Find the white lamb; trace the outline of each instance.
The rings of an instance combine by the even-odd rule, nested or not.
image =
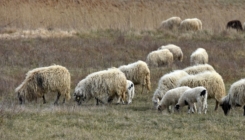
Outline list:
[[[182,107],[186,105],[188,105],[190,107],[188,111],[189,114],[193,109],[194,111],[194,103],[197,103],[198,112],[200,115],[203,110],[206,115],[207,109],[207,101],[208,93],[206,88],[201,86],[186,90],[181,96],[178,101],[178,102],[175,107],[178,110]]]
[[[172,18],[168,18],[167,20],[162,21],[160,27],[159,26],[160,31],[162,29],[172,30],[179,27],[181,22],[181,18],[179,17],[170,17]]]
[[[183,20],[180,24],[180,30],[185,31],[195,31],[202,30],[202,24],[200,20],[196,18],[191,18],[193,19],[187,19]]]
[[[173,55],[174,60],[183,61],[183,53],[180,47],[173,44],[167,44],[169,45],[162,46],[157,49],[159,50],[164,49],[168,49]]]
[[[128,100],[128,104],[130,104],[131,103],[133,98],[134,98],[135,92],[135,88],[133,82],[129,80],[127,80],[127,90]]]
[[[167,49],[163,49],[165,50],[158,50],[150,52],[147,56],[146,61],[149,66],[157,66],[155,67],[164,66],[171,66],[173,62],[173,54]]]
[[[193,52],[190,57],[190,63],[191,65],[206,64],[208,63],[208,54],[204,48],[199,48]]]

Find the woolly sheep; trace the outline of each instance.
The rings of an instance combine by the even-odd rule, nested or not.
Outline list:
[[[150,71],[147,64],[144,62],[140,60],[139,61],[126,65],[120,66],[119,68],[125,75],[127,79],[132,81],[135,85],[139,85],[138,84],[142,85],[142,89],[141,94],[143,93],[143,87],[144,89],[145,85],[148,90],[148,92],[151,88],[150,75]]]
[[[214,71],[215,73],[215,70],[211,65],[207,64],[198,64],[200,65],[196,65],[187,67],[184,69],[182,69],[190,75],[192,75],[200,73],[205,71],[209,71],[213,72]]]
[[[49,92],[58,92],[56,102],[55,100],[54,104],[58,104],[59,97],[62,95],[62,96],[64,96],[63,104],[65,101],[65,99],[68,100],[71,98],[70,95],[70,82],[71,82],[70,78],[70,74],[68,70],[64,67],[59,65],[51,65],[53,66],[43,67],[37,68],[29,71],[26,75],[26,77],[24,81],[14,90],[17,94],[21,105],[27,98],[28,101],[37,100],[38,96],[43,98],[43,103],[47,103],[44,95]]]
[[[133,98],[135,94],[135,88],[133,82],[129,80],[127,80],[127,90],[128,100],[128,104],[130,104],[131,103]]]
[[[223,97],[221,102],[220,105],[221,106],[223,110],[225,115],[228,115],[229,112],[232,107],[237,107],[237,106],[241,107],[243,106],[244,111],[243,115],[245,116],[245,79],[240,79],[242,80],[237,81],[231,85],[229,92],[227,96]]]
[[[169,45],[162,46],[158,48],[158,50],[165,49],[167,49],[173,54],[174,60],[183,61],[183,53],[180,47],[173,44],[167,44]]]
[[[75,95],[75,100],[78,104],[79,106],[82,102],[83,101],[87,101],[91,99],[91,98],[95,98],[98,106],[99,102],[104,103],[101,99],[102,96],[108,96],[108,102],[111,103],[114,97],[117,97],[118,101],[116,102],[120,104],[121,98],[124,102],[125,98],[125,94],[127,90],[127,80],[125,76],[119,69],[115,68],[111,68],[107,70],[98,71],[88,75],[87,77],[79,82],[75,88],[74,97]]]
[[[200,20],[196,18],[191,18],[193,19],[187,19],[183,20],[180,24],[180,30],[185,31],[195,31],[203,29],[202,28],[202,24]]]
[[[160,26],[159,29],[163,29],[172,30],[179,27],[181,22],[181,18],[179,17],[170,17],[172,18],[168,18],[167,20],[162,21]]]
[[[198,111],[198,112],[200,115],[203,110],[206,115],[207,109],[207,99],[208,93],[206,88],[202,86],[200,86],[190,89],[186,90],[180,97],[178,101],[178,102],[175,107],[177,111],[178,109],[179,111],[180,107],[182,107],[186,105],[188,105],[190,107],[188,113],[190,113],[192,109],[193,111],[194,105],[194,103],[197,103]]]
[[[171,108],[173,113],[174,106],[177,104],[180,97],[186,90],[191,89],[190,87],[184,86],[182,87],[177,87],[166,92],[166,93],[161,100],[157,108],[158,108],[159,111],[161,111],[165,109],[166,108],[172,107]]]
[[[153,95],[152,102],[153,100],[154,108],[158,109],[156,108],[159,102],[159,100],[161,100],[165,93],[169,90],[177,87],[178,81],[180,79],[183,77],[188,75],[185,71],[181,70],[176,70],[174,71],[169,73],[162,76],[159,81],[158,84],[158,86]]]
[[[215,109],[216,111],[218,109],[218,105],[221,100],[225,95],[226,94],[225,90],[225,86],[222,77],[216,72],[204,71],[206,72],[199,73],[195,75],[188,75],[179,80],[178,85],[179,86],[188,86],[192,88],[199,86],[201,86],[205,87],[208,91],[208,98],[213,98],[216,100],[216,104]]]
[[[190,63],[191,65],[206,64],[208,63],[208,55],[205,49],[201,48],[199,48],[193,52],[190,57]]]
[[[173,62],[173,54],[167,49],[163,49],[165,50],[158,50],[150,52],[147,56],[147,57],[146,61],[149,66],[163,66],[168,65],[166,66],[171,66],[171,65]]]

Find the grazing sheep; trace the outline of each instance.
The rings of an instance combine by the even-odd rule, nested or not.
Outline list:
[[[135,94],[135,90],[133,82],[129,80],[127,80],[127,90],[128,100],[128,104],[130,104],[131,103],[133,98]]]
[[[184,69],[182,69],[190,75],[192,75],[200,73],[205,71],[209,71],[213,72],[214,71],[215,73],[215,70],[211,65],[207,64],[199,64],[201,65],[196,65],[187,67]]]
[[[119,68],[125,75],[127,79],[132,81],[135,85],[141,84],[142,85],[142,89],[141,93],[142,95],[145,85],[148,90],[148,92],[151,88],[150,75],[150,71],[146,63],[140,60],[139,61],[126,65],[120,66]]]
[[[193,52],[190,57],[190,63],[191,65],[206,64],[208,63],[208,55],[205,49],[201,48],[199,48]]]
[[[157,108],[157,106],[159,102],[168,90],[172,89],[177,87],[178,80],[182,78],[183,77],[188,75],[185,71],[181,70],[176,70],[174,71],[169,73],[162,76],[159,81],[158,84],[158,86],[153,95],[152,102],[153,100],[154,108],[158,109]]]
[[[240,79],[242,80],[237,81],[231,85],[228,95],[221,99],[223,100],[220,102],[220,106],[221,106],[223,110],[225,115],[228,115],[229,112],[232,107],[237,107],[237,106],[241,107],[243,106],[244,111],[243,115],[245,116],[245,79]]]
[[[178,102],[175,107],[177,111],[178,109],[179,111],[180,107],[182,107],[186,105],[188,105],[190,107],[188,111],[189,114],[194,107],[194,103],[197,103],[198,111],[198,112],[200,115],[203,110],[206,115],[207,109],[207,99],[208,93],[206,88],[201,86],[199,86],[191,89],[186,90],[180,97],[178,101]]]
[[[200,20],[196,18],[191,18],[193,19],[187,19],[183,20],[180,24],[180,30],[185,31],[197,31],[202,29],[202,25]]]
[[[228,22],[226,27],[227,29],[232,28],[237,30],[238,31],[242,31],[243,30],[241,22],[238,20],[233,20]]]
[[[161,24],[159,28],[160,30],[163,29],[172,30],[179,27],[181,22],[181,18],[179,17],[172,17],[168,19],[161,22]]]
[[[157,66],[155,67],[162,66],[171,66],[173,62],[173,54],[167,49],[163,49],[165,50],[158,50],[150,52],[147,56],[147,57],[146,61],[149,66]]]
[[[179,80],[178,86],[188,86],[192,88],[194,87],[201,86],[205,87],[208,91],[209,92],[208,97],[209,98],[213,98],[216,100],[216,104],[215,109],[216,111],[218,109],[218,105],[221,100],[225,95],[226,94],[225,90],[225,86],[222,77],[216,72],[204,71],[206,72],[199,73],[195,75],[188,75]]]
[[[68,70],[65,67],[57,65],[51,65],[53,66],[46,67],[42,67],[34,69],[28,72],[25,79],[15,90],[15,91],[18,95],[19,100],[21,105],[27,98],[28,101],[37,100],[38,96],[43,98],[43,103],[47,103],[44,95],[49,92],[58,92],[56,102],[55,100],[54,104],[58,104],[59,97],[62,95],[62,96],[64,96],[63,104],[65,101],[65,97],[68,101],[71,97],[70,96],[70,82],[71,82],[70,78],[70,74]]]
[[[115,68],[110,68],[110,69],[97,72],[90,74],[84,79],[79,82],[76,87],[74,93],[75,99],[79,106],[82,102],[83,101],[92,99],[90,98],[95,98],[98,106],[99,102],[104,103],[100,98],[101,97],[105,95],[108,95],[108,102],[111,103],[115,96],[118,100],[117,103],[120,103],[121,99],[125,100],[125,94],[127,90],[127,80],[125,76],[119,69]]]
[[[183,61],[183,53],[180,47],[173,44],[167,44],[169,45],[159,47],[158,50],[165,49],[167,49],[173,54],[174,60]]]
[[[180,97],[186,90],[191,89],[192,88],[185,86],[181,87],[177,87],[166,92],[166,93],[162,98],[157,108],[158,108],[159,111],[161,111],[167,108],[171,107],[173,113],[174,106],[177,104]],[[169,111],[170,113],[170,110]]]

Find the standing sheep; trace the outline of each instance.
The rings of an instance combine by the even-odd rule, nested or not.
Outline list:
[[[167,108],[171,107],[173,113],[173,110],[176,104],[177,104],[180,97],[180,96],[187,90],[192,88],[185,86],[182,87],[177,87],[166,92],[166,93],[161,100],[157,108],[158,108],[159,111],[161,111]]]
[[[207,109],[207,99],[208,93],[206,88],[201,86],[199,86],[194,88],[186,90],[181,96],[178,101],[178,102],[175,107],[178,111],[179,110],[181,106],[182,107],[186,105],[188,105],[190,107],[188,111],[189,114],[193,109],[194,111],[194,103],[197,103],[198,112],[200,115],[203,110],[206,115]]]
[[[220,104],[220,106],[221,106],[223,110],[225,115],[228,115],[229,112],[232,107],[237,107],[237,106],[241,107],[243,106],[244,111],[243,115],[245,116],[245,79],[242,79],[232,84],[229,91],[228,95],[223,98]]]
[[[218,109],[218,105],[221,100],[225,95],[226,94],[225,90],[225,86],[222,78],[217,72],[213,72],[205,71],[206,72],[199,73],[195,75],[188,75],[179,80],[178,86],[188,86],[192,88],[199,86],[203,86],[204,87],[208,90],[209,94],[208,93],[208,98],[213,98],[216,100],[216,104],[215,109],[216,111]]]
[[[159,50],[153,51],[147,55],[147,57],[146,61],[149,66],[154,66],[158,67],[159,66],[163,66],[168,65],[166,66],[171,66],[173,62],[173,54],[167,49],[163,49],[165,50]]]
[[[231,20],[233,21],[229,21],[226,26],[227,29],[232,28],[237,30],[238,31],[242,31],[243,30],[242,25],[240,20]]]
[[[158,50],[167,49],[173,54],[173,56],[174,60],[183,61],[183,53],[180,47],[173,44],[167,44],[169,45],[159,47]]]
[[[185,31],[195,31],[202,30],[202,24],[200,20],[196,18],[191,18],[193,19],[187,19],[183,20],[180,24],[180,30]]]
[[[142,89],[141,93],[142,95],[145,85],[148,90],[148,92],[151,88],[150,75],[150,71],[146,63],[140,60],[139,61],[126,65],[120,66],[119,68],[125,75],[127,79],[132,81],[135,85],[140,84],[142,85]]]
[[[160,31],[162,29],[172,30],[175,29],[179,27],[181,22],[181,18],[179,17],[170,17],[172,18],[168,18],[167,20],[162,21],[160,27],[159,26]]]
[[[200,73],[205,71],[209,71],[213,72],[214,71],[215,73],[215,70],[211,65],[207,64],[199,64],[201,65],[196,65],[187,67],[184,69],[182,69],[190,75],[192,75]]]
[[[205,49],[201,48],[199,48],[193,52],[190,57],[190,63],[191,65],[206,64],[208,63],[208,54]]]
[[[152,101],[153,101],[154,108],[157,108],[157,106],[159,102],[168,90],[172,89],[177,87],[178,81],[180,79],[183,77],[188,75],[185,71],[181,70],[176,70],[174,71],[169,73],[162,76],[159,81],[158,84],[158,86],[153,95]]]
[[[63,104],[65,101],[65,97],[68,101],[71,97],[70,96],[70,74],[68,70],[65,67],[57,65],[51,65],[53,66],[37,68],[30,71],[26,74],[26,78],[25,79],[15,90],[18,96],[21,105],[27,98],[28,101],[37,100],[38,96],[43,98],[43,103],[47,103],[44,95],[49,92],[57,92],[57,98],[54,104],[58,104],[59,97],[62,95],[62,96],[64,96]]]
[[[92,73],[78,83],[75,89],[74,95],[76,100],[79,106],[82,102],[83,101],[92,99],[90,98],[95,98],[98,106],[99,102],[104,103],[100,98],[101,97],[105,95],[109,96],[108,97],[108,102],[110,103],[116,96],[118,100],[117,103],[120,103],[121,99],[125,100],[125,94],[127,90],[127,80],[125,76],[119,69],[115,68],[110,68],[110,69]]]
[[[131,103],[133,98],[135,94],[135,90],[133,82],[129,80],[127,80],[127,90],[128,100],[128,104],[130,104]]]

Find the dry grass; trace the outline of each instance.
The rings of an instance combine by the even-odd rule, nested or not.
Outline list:
[[[24,0],[10,1],[2,0],[0,4],[0,33],[10,35],[29,30],[34,31],[40,28],[46,31],[69,30],[76,30],[76,33],[69,37],[52,36],[44,37],[40,35],[33,37],[0,38],[0,115],[0,139],[93,139],[198,139],[213,139],[217,140],[232,139],[245,139],[243,134],[245,121],[242,108],[233,109],[228,116],[224,116],[222,110],[214,111],[214,100],[208,100],[208,111],[206,115],[188,114],[185,107],[180,113],[169,114],[165,112],[160,113],[152,109],[153,105],[151,100],[154,91],[161,76],[175,69],[182,69],[190,65],[189,55],[199,47],[205,48],[209,55],[209,62],[224,79],[227,91],[232,83],[244,77],[245,73],[244,64],[245,51],[244,44],[245,33],[224,30],[225,24],[228,20],[236,18],[242,20],[242,14],[245,5],[242,0],[222,0],[210,1],[212,0],[171,1],[149,0],[135,1],[127,0],[123,1],[97,0],[90,1],[80,0],[70,0],[56,1],[42,0],[38,2]],[[181,47],[184,54],[184,62],[177,62],[170,68],[150,68],[151,74],[152,91],[147,94],[138,94],[141,88],[136,86],[136,95],[131,105],[119,105],[95,106],[94,99],[78,107],[72,99],[64,105],[54,106],[55,96],[51,94],[47,95],[48,104],[42,104],[41,98],[36,102],[27,103],[23,106],[19,106],[14,90],[24,79],[27,71],[33,68],[55,64],[63,65],[69,69],[72,81],[71,88],[72,94],[77,83],[87,75],[93,72],[130,63],[139,60],[145,60],[148,53],[169,42]],[[176,14],[182,18],[197,17],[203,21],[204,31],[184,33],[165,31],[161,32],[154,30],[162,20]],[[172,7],[177,7],[174,11]]]

